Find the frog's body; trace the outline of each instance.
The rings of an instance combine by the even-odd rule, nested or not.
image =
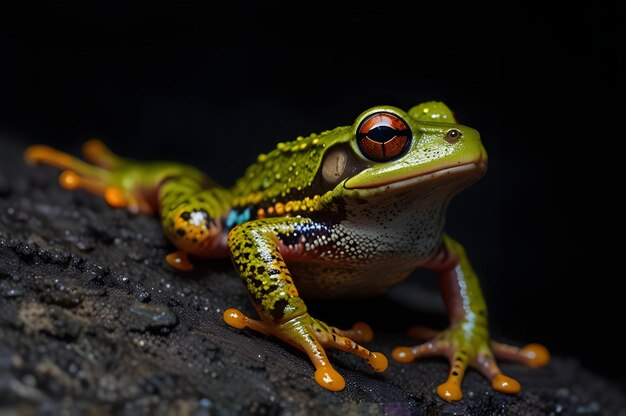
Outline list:
[[[301,296],[326,298],[371,296],[383,293],[420,266],[437,271],[451,322],[450,328],[439,334],[421,331],[433,340],[413,348],[399,347],[392,354],[399,361],[410,361],[419,356],[446,355],[452,364],[448,380],[437,389],[440,396],[447,400],[460,400],[462,376],[468,365],[478,368],[500,392],[516,393],[520,384],[502,374],[495,363],[494,355],[536,366],[547,364],[548,352],[536,343],[521,349],[489,342],[486,308],[477,279],[460,245],[443,234],[445,209],[452,196],[482,176],[486,165],[486,154],[476,130],[456,124],[451,112],[443,103],[431,102],[415,106],[407,112],[388,106],[373,107],[360,115],[354,124],[280,144],[268,154],[260,155],[231,190],[220,187],[193,167],[167,162],[138,163],[116,157],[98,141],[87,142],[83,153],[96,167],[42,145],[27,149],[28,161],[48,163],[65,169],[60,182],[67,188],[81,187],[102,195],[111,205],[145,213],[159,212],[165,234],[179,250],[166,257],[169,264],[184,271],[192,268],[188,254],[198,257],[221,257],[230,255],[262,320],[254,320],[231,308],[223,315],[227,323],[238,328],[249,327],[260,332],[276,336],[306,352],[317,369],[315,377],[319,384],[331,390],[341,390],[345,382],[329,363],[323,347],[339,348],[364,358],[378,372],[386,369],[387,361],[383,354],[370,352],[352,340],[367,342],[373,334],[364,323],[343,332],[311,317]]]

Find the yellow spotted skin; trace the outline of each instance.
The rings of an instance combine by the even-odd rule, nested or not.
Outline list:
[[[277,322],[281,322],[303,314],[308,310],[299,295],[291,274],[283,257],[276,236],[290,234],[294,232],[296,224],[304,224],[311,221],[303,218],[294,219],[288,223],[279,218],[246,222],[229,232],[228,245],[235,267],[244,283],[257,310],[264,319]]]
[[[161,205],[161,220],[164,232],[169,239],[173,242],[175,246],[184,252],[200,257],[222,257],[227,254],[224,249],[224,231],[222,222],[218,220],[231,208],[227,202],[230,197],[230,192],[224,188],[214,187],[203,189],[192,181],[182,186],[177,180],[164,183],[159,190]]]
[[[298,137],[294,142],[279,143],[276,148],[267,154],[259,155],[255,164],[251,165],[236,183],[233,190],[234,197],[233,202],[233,207],[241,207],[257,204],[275,199],[279,202],[273,206],[275,215],[283,215],[287,212],[284,208],[286,203],[293,202],[286,198],[292,194],[297,194],[310,187],[319,169],[326,147],[348,141],[350,137],[347,133],[348,127],[341,127],[331,131],[326,131],[318,135],[314,133],[308,137]],[[313,198],[317,195],[305,195]]]
[[[363,112],[349,125],[279,143],[274,150],[260,155],[231,189],[220,187],[195,168],[172,162],[140,162],[118,157],[97,140],[90,140],[83,146],[84,161],[41,144],[26,150],[26,162],[47,164],[63,169],[59,184],[68,189],[82,189],[101,196],[113,207],[123,207],[134,213],[159,214],[164,233],[177,249],[165,259],[175,270],[192,270],[194,258],[230,257],[261,319],[254,319],[233,308],[225,310],[224,321],[236,329],[246,328],[277,337],[306,353],[315,368],[314,379],[320,386],[336,392],[345,388],[345,379],[332,367],[325,350],[332,347],[361,357],[376,372],[383,372],[389,364],[383,353],[370,351],[358,343],[368,342],[374,336],[368,325],[358,322],[351,329],[340,330],[316,319],[308,313],[304,297],[335,298],[362,297],[382,294],[420,267],[436,271],[450,320],[449,328],[441,332],[420,328],[411,331],[426,343],[396,348],[391,354],[396,361],[409,362],[422,357],[444,355],[451,362],[448,379],[436,389],[442,400],[461,400],[464,371],[471,367],[480,371],[497,391],[513,395],[521,389],[520,384],[500,372],[495,359],[506,359],[539,368],[549,362],[549,351],[537,343],[520,348],[490,341],[486,307],[478,280],[462,246],[444,233],[446,207],[453,196],[480,178],[486,169],[487,156],[476,130],[457,123],[453,113],[444,103],[431,101],[404,110],[391,106],[375,106]]]

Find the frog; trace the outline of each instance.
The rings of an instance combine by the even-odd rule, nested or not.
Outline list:
[[[359,114],[352,124],[278,143],[273,150],[259,155],[232,187],[222,187],[197,168],[176,162],[134,160],[120,157],[95,138],[83,144],[83,160],[43,144],[33,145],[25,150],[25,159],[30,165],[43,164],[62,169],[58,182],[67,190],[81,189],[101,197],[112,207],[159,217],[164,233],[176,249],[164,258],[175,270],[188,271],[201,259],[230,257],[257,314],[256,319],[231,306],[222,313],[224,322],[237,330],[249,330],[274,337],[304,352],[314,367],[314,381],[329,391],[343,391],[346,379],[332,366],[326,349],[335,349],[357,355],[376,373],[384,372],[390,364],[385,354],[363,347],[374,337],[370,325],[357,321],[351,328],[339,329],[311,316],[304,299],[337,299],[377,297],[399,284],[417,269],[432,270],[437,276],[449,321],[449,328],[439,331],[417,326],[412,332],[422,340],[414,346],[398,346],[391,351],[391,357],[400,364],[428,357],[443,357],[450,363],[447,377],[435,390],[444,401],[461,401],[463,376],[470,367],[478,370],[498,393],[515,394],[522,390],[519,382],[501,371],[496,360],[505,360],[540,368],[549,363],[549,351],[541,344],[533,343],[520,347],[490,340],[487,307],[477,276],[462,245],[445,232],[445,214],[452,197],[479,180],[487,170],[487,154],[477,130],[458,123],[454,112],[441,101],[426,101],[406,110],[390,105],[373,106]]]

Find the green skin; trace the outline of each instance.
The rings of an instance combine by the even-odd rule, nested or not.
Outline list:
[[[362,113],[353,124],[283,143],[250,166],[232,189],[221,188],[193,167],[167,162],[135,162],[116,157],[104,148],[89,157],[99,168],[75,159],[59,161],[59,156],[41,157],[33,151],[28,159],[60,166],[120,192],[128,209],[147,213],[159,212],[164,231],[186,261],[185,253],[204,258],[230,256],[261,319],[257,322],[232,309],[224,316],[227,323],[240,328],[246,326],[261,332],[274,335],[306,352],[316,367],[316,381],[327,389],[336,390],[343,388],[343,380],[328,362],[323,346],[350,351],[366,359],[376,371],[385,370],[387,363],[382,354],[370,352],[353,341],[368,341],[365,325],[342,331],[310,317],[302,297],[340,298],[379,295],[404,279],[418,267],[437,270],[451,325],[426,345],[431,349],[399,349],[393,356],[401,362],[428,355],[445,355],[451,362],[449,378],[437,391],[446,400],[459,400],[461,380],[467,365],[476,367],[493,381],[500,373],[494,361],[489,336],[486,305],[476,277],[461,246],[443,233],[445,208],[454,195],[481,177],[485,170],[487,156],[476,130],[456,123],[452,113],[442,102],[427,102],[414,107],[407,112],[391,106],[376,106]],[[358,143],[359,128],[370,116],[382,113],[403,121],[408,129],[408,140],[402,151],[390,157],[374,158]]]

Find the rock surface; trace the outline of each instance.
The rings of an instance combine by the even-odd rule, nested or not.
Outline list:
[[[434,359],[406,365],[391,362],[388,371],[375,375],[364,362],[342,352],[329,352],[338,370],[347,378],[346,390],[335,394],[322,389],[314,382],[312,366],[302,353],[271,338],[230,328],[222,322],[223,310],[233,306],[253,315],[252,307],[228,260],[198,262],[193,273],[179,273],[169,268],[162,259],[172,248],[161,232],[158,220],[109,208],[102,200],[81,192],[71,193],[58,188],[56,170],[44,167],[29,170],[21,161],[21,148],[2,141],[0,175],[0,415],[111,414],[131,415],[348,414],[420,415],[424,414],[513,415],[626,414],[626,401],[623,394],[600,377],[582,369],[575,360],[555,357],[547,369],[531,369],[503,363],[503,371],[522,382],[524,392],[513,397],[494,392],[487,381],[471,370],[464,381],[465,400],[448,404],[437,397],[433,389],[446,377],[447,363]],[[314,315],[341,327],[361,319],[370,323],[376,334],[369,348],[388,353],[394,346],[412,342],[401,333],[408,324],[431,319],[427,313],[416,313],[389,296],[365,301],[309,303]]]

